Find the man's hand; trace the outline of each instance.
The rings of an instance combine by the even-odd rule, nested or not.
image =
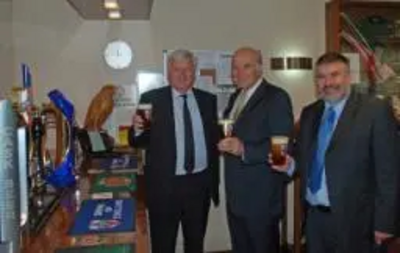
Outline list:
[[[277,165],[273,163],[272,156],[272,154],[269,154],[268,157],[268,161],[271,166],[272,169],[279,172],[283,172],[285,173],[287,172],[289,168],[291,163],[293,162],[293,158],[290,155],[286,154],[285,155],[285,162],[282,164]]]
[[[218,147],[219,151],[229,153],[238,156],[242,156],[244,152],[244,147],[242,142],[236,137],[227,137],[229,138],[225,138],[218,143]]]
[[[392,234],[384,233],[386,232],[375,231],[374,233],[375,239],[375,243],[379,245],[383,243],[382,242],[394,236]]]
[[[139,115],[136,114],[133,116],[132,123],[134,127],[135,131],[139,132],[143,131],[144,127],[144,119]]]

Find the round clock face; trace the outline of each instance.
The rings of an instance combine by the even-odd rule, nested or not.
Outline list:
[[[104,52],[104,55],[106,63],[112,68],[117,69],[123,69],[128,67],[131,63],[133,56],[132,50],[131,49],[128,43],[124,42],[125,41],[117,40],[119,41],[114,41],[109,43],[106,48]]]

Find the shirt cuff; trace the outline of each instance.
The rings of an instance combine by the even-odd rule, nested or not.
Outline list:
[[[292,177],[295,172],[296,163],[294,159],[290,159],[288,166],[288,168],[287,172],[286,172],[288,176]]]
[[[244,162],[246,161],[245,158],[245,153],[246,155],[244,143],[243,145],[243,152],[241,156],[241,160]]]
[[[144,131],[145,130],[135,130],[137,129],[134,130],[135,136],[136,137],[137,137],[141,135]]]

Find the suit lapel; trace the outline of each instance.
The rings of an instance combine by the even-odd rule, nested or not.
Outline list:
[[[319,127],[324,110],[324,103],[321,99],[320,101],[316,102],[315,107],[312,111],[310,117],[306,126],[307,127],[305,136],[308,137],[306,149],[308,152],[306,161],[312,161],[312,158],[316,148],[317,148],[317,139],[319,128]],[[307,172],[310,166],[307,166]]]
[[[176,147],[175,123],[174,116],[172,89],[171,87],[168,87],[163,94],[163,95],[160,99],[159,103],[161,108],[161,110],[166,110],[165,114],[165,118],[163,119],[164,123],[163,124],[166,128],[162,130],[168,135],[167,140],[168,138],[169,143],[171,143],[171,147]],[[174,148],[170,150],[175,158],[177,156],[175,148]],[[175,173],[175,163],[174,165],[171,169],[173,170],[173,173]]]
[[[264,98],[265,98],[266,87],[268,84],[264,79],[260,85],[259,85],[250,98],[242,110],[237,119],[237,121],[239,121],[247,114]]]
[[[359,100],[354,92],[352,92],[347,101],[340,117],[337,124],[331,140],[327,150],[327,153],[331,152],[340,140],[345,134],[346,132],[350,130],[352,125],[353,125],[353,120],[357,111],[359,107]]]
[[[207,113],[209,108],[207,107],[208,105],[204,100],[203,102],[203,98],[199,92],[195,89],[193,89],[193,93],[196,100],[196,102],[198,106],[201,118],[202,124],[203,124],[203,128],[206,129],[207,125],[207,118],[208,120]],[[204,131],[205,135],[208,131]],[[206,141],[208,138],[208,136],[206,136]]]
[[[237,97],[239,94],[241,90],[239,89],[238,89],[230,96],[227,107],[226,108],[223,113],[223,117],[227,119],[231,113],[231,109],[232,110]]]
[[[322,101],[318,101],[316,105],[316,107],[313,114],[311,116],[310,135],[312,142],[314,147],[315,142],[316,144],[319,128],[324,110],[324,102]]]
[[[211,118],[210,113],[216,113],[211,111],[212,106],[208,103],[204,97],[199,91],[194,88],[193,91],[194,97],[196,100],[197,106],[199,109],[202,125],[203,123],[203,127],[204,137],[206,142],[206,146],[210,148],[210,133],[210,132],[212,132],[207,130],[211,129],[210,120]]]

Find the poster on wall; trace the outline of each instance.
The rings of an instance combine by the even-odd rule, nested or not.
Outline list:
[[[124,85],[117,85],[117,91],[114,97],[114,108],[112,113],[107,120],[106,124],[106,128],[108,132],[116,141],[118,145],[127,146],[127,130],[131,126],[132,122],[132,118],[135,112],[135,109],[138,102],[139,96],[138,89],[136,84],[128,84]]]
[[[162,73],[155,72],[151,71],[138,71],[136,78],[137,88],[138,86],[138,92],[139,96],[148,91],[167,85],[165,81],[165,79]]]

